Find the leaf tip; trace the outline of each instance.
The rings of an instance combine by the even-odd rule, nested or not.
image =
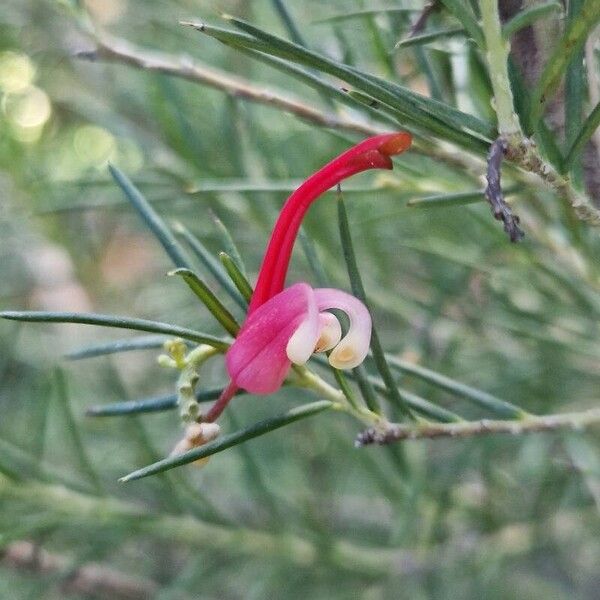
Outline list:
[[[205,27],[204,23],[185,20],[181,20],[180,19],[179,24],[183,26],[188,26],[193,28],[197,30],[198,31],[204,31]]]

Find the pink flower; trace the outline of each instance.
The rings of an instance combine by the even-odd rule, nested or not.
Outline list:
[[[332,289],[314,289],[306,283],[297,283],[284,290],[285,279],[295,240],[303,218],[312,202],[323,193],[348,177],[369,169],[392,169],[391,156],[402,152],[410,146],[411,134],[401,132],[375,136],[363,141],[336,158],[306,180],[287,200],[275,224],[259,273],[257,282],[249,307],[247,318],[226,355],[226,366],[232,381],[204,418],[208,422],[216,420],[239,387],[256,394],[274,393],[281,386],[290,369],[292,363],[301,365],[307,362],[312,353],[333,350],[328,359],[335,368],[348,369],[358,366],[367,355],[371,333],[371,318],[365,306],[357,299],[343,291]],[[328,309],[340,309],[349,316],[350,328],[342,339],[340,322]]]
[[[252,393],[263,394],[274,393],[282,384],[292,364],[304,365],[313,353],[333,350],[328,361],[336,368],[348,369],[358,366],[368,354],[371,331],[371,318],[366,308],[359,300],[343,291],[328,288],[314,289],[306,283],[296,283],[265,302],[248,317],[226,356],[227,371],[237,386]],[[340,323],[334,315],[325,311],[335,308],[347,313],[350,323],[349,329],[342,340]]]

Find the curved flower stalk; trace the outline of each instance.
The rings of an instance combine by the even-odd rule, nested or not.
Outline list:
[[[304,365],[313,353],[332,350],[328,360],[335,368],[350,369],[359,365],[368,354],[371,332],[371,318],[365,306],[357,299],[343,291],[332,289],[314,289],[306,283],[297,283],[284,290],[285,280],[294,244],[302,221],[309,207],[321,194],[352,175],[371,169],[392,169],[391,157],[406,150],[411,144],[411,134],[401,132],[375,136],[363,141],[339,156],[310,177],[288,198],[273,229],[259,272],[257,283],[250,302],[247,318],[226,355],[226,363],[231,382],[204,418],[204,422],[211,422],[218,418],[239,387],[255,394],[271,394],[280,388],[292,365]],[[340,323],[334,315],[326,311],[339,308],[349,316],[350,328],[342,339]]]

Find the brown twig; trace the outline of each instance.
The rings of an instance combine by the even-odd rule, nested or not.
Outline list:
[[[469,437],[488,434],[509,434],[518,435],[535,432],[551,431],[561,429],[572,429],[579,430],[600,423],[600,408],[595,408],[587,411],[544,416],[537,416],[529,415],[519,420],[491,420],[467,421],[455,423],[431,423],[412,425],[408,424],[392,424],[384,430],[369,429],[359,434],[355,444],[359,447],[372,444],[386,444],[398,441],[420,439],[426,438],[431,439],[443,437]]]
[[[364,135],[373,135],[375,130],[371,125],[355,120],[321,112],[290,96],[253,85],[242,79],[206,66],[185,56],[174,56],[139,48],[123,40],[103,36],[96,40],[96,49],[77,53],[77,57],[88,60],[121,63],[140,69],[174,76],[217,89],[236,97],[283,110],[317,126],[350,131]]]
[[[511,209],[505,200],[501,185],[501,167],[503,159],[507,150],[507,143],[503,137],[499,137],[491,145],[488,156],[487,177],[487,185],[485,189],[485,196],[491,206],[493,214],[495,219],[503,221],[505,231],[509,236],[511,242],[518,242],[524,235],[523,231],[519,228],[519,218],[512,213]]]
[[[69,559],[61,555],[48,553],[32,542],[24,541],[19,541],[10,544],[0,552],[0,563],[12,569],[26,571],[40,575],[68,574],[61,586],[61,592],[65,594],[82,595],[86,597],[102,600],[148,600],[157,592],[158,586],[154,581],[130,576],[111,568],[95,563],[89,563],[69,572]]]

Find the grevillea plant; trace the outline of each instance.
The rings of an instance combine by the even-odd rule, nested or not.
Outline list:
[[[1,0],[0,7],[0,311],[0,357],[0,598],[52,600],[71,597],[126,599],[278,598],[504,599],[598,598],[600,475],[600,396],[600,187],[600,0],[287,0],[186,2]]]

